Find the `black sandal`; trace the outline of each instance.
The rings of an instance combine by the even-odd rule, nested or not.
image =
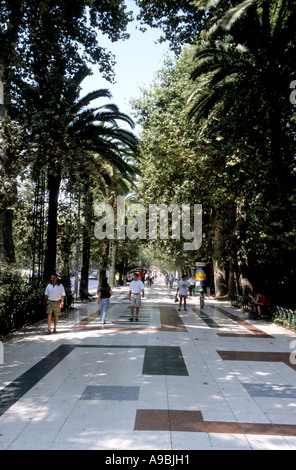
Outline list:
[[[133,317],[132,317],[128,319],[130,320],[128,321],[133,321]]]

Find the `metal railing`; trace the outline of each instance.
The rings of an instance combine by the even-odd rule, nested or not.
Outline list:
[[[230,298],[231,302],[231,306],[239,308],[243,310],[243,311],[247,311],[249,309],[248,304],[250,304],[250,299],[249,297],[245,297],[241,295],[236,294],[232,294]]]
[[[266,316],[275,323],[288,328],[296,332],[296,310],[286,308],[278,306],[274,307],[268,308],[266,312]],[[249,311],[250,298],[246,297],[236,294],[232,294],[231,299],[231,306],[238,308],[244,311]]]
[[[287,327],[295,331],[296,331],[296,311],[294,310],[277,306],[274,308],[273,319],[275,323],[285,327]]]

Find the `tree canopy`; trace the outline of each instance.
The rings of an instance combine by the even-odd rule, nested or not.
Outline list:
[[[207,261],[211,275],[210,286],[219,297],[236,292],[244,294],[262,284],[286,301],[290,286],[295,280],[296,261],[295,244],[296,229],[295,154],[295,104],[290,100],[291,84],[296,80],[295,33],[295,7],[291,0],[251,0],[237,1],[199,0],[191,2],[181,0],[168,2],[136,0],[142,27],[162,28],[162,40],[168,40],[176,54],[174,58],[166,58],[150,88],[142,89],[141,97],[133,101],[135,117],[141,128],[140,139],[134,135],[132,119],[110,102],[111,96],[107,89],[95,90],[81,98],[81,84],[94,65],[102,76],[113,82],[115,57],[100,44],[98,32],[107,35],[112,42],[127,39],[127,25],[133,19],[123,0],[104,2],[93,0],[56,1],[0,0],[0,82],[5,101],[1,104],[0,219],[0,257],[12,262],[32,263],[24,247],[25,241],[19,239],[17,207],[34,222],[25,239],[36,247],[36,233],[45,252],[46,277],[56,265],[57,254],[61,266],[69,274],[78,239],[83,255],[83,272],[87,283],[87,273],[94,258],[101,272],[118,267],[121,277],[138,262],[136,254],[140,252],[147,265],[153,260],[166,269],[192,272],[197,255]],[[128,194],[127,203],[139,202],[148,210],[150,205],[203,204],[203,241],[199,250],[185,251],[183,239],[165,238],[135,240],[134,244],[120,240],[96,240],[93,233],[95,203],[107,201],[116,213],[116,197]]]
[[[189,53],[185,50],[175,63],[166,63],[153,87],[143,91],[143,96],[135,105],[142,126],[141,145],[146,165],[153,165],[153,179],[145,176],[140,190],[150,198],[156,197],[177,201],[179,196],[192,202],[203,201],[203,245],[200,254],[206,257],[213,268],[213,283],[216,291],[223,295],[232,291],[244,293],[262,286],[276,297],[286,298],[295,274],[295,182],[295,114],[289,98],[289,83],[295,76],[295,31],[292,25],[295,13],[292,3],[288,1],[266,2],[253,1],[239,2],[193,2],[206,19],[203,28],[195,22],[195,43]],[[169,12],[157,4],[157,19],[167,25],[170,18]],[[152,13],[156,1],[149,6],[143,1],[144,14]],[[190,154],[190,167],[184,167]],[[276,268],[277,275],[273,275],[272,267]]]

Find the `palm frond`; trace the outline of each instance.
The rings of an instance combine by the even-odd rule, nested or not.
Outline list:
[[[79,108],[80,110],[84,107],[88,106],[93,100],[100,98],[107,98],[111,99],[112,95],[108,89],[100,89],[98,90],[92,91],[82,98],[78,100],[75,106],[75,107],[78,112]]]
[[[220,2],[220,0],[197,0],[193,2],[197,7],[201,9],[208,10],[213,7],[217,6]]]
[[[245,12],[250,6],[254,6],[259,1],[257,0],[244,0],[244,1],[232,8],[228,10],[221,20],[220,25],[225,31],[229,31],[237,20],[242,17],[242,16]]]
[[[132,119],[127,115],[123,113],[116,112],[116,111],[112,109],[105,111],[107,110],[100,111],[94,115],[94,120],[96,121],[105,122],[109,122],[116,126],[118,120],[126,123],[132,128],[134,127],[134,123]]]

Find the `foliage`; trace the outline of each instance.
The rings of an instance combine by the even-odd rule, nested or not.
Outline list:
[[[189,122],[187,117],[188,109],[186,104],[191,66],[190,67],[191,50],[187,49],[177,63],[167,57],[162,69],[158,73],[150,89],[142,90],[142,98],[133,101],[134,111],[142,128],[140,145],[141,151],[140,167],[142,173],[137,190],[138,202],[145,205],[148,214],[149,204],[164,204],[168,206],[172,203],[179,205],[183,203],[191,204],[206,203],[205,199],[206,189],[202,183],[203,173],[200,163],[203,152],[200,144],[195,141],[195,127]],[[184,252],[183,247],[184,240],[169,240],[149,241],[149,245],[156,260],[163,265],[167,263],[171,269],[175,266],[182,270],[186,266],[193,266],[195,252]]]
[[[192,107],[190,115],[202,128],[204,134],[209,138],[218,134],[222,140],[230,142],[230,148],[225,160],[224,171],[226,178],[226,190],[236,197],[240,213],[238,234],[244,245],[244,252],[255,284],[264,282],[271,292],[288,273],[295,270],[296,254],[294,247],[296,228],[294,215],[295,207],[295,126],[292,106],[288,98],[288,89],[291,78],[295,76],[295,31],[291,24],[295,22],[295,9],[289,0],[259,2],[250,0],[238,4],[216,16],[211,28],[207,32],[207,42],[197,45],[195,56],[195,68],[192,74],[195,85],[191,99]],[[271,275],[270,266],[277,266],[278,280]],[[218,8],[220,2],[210,2]]]
[[[140,12],[137,19],[141,21],[142,29],[145,30],[147,23],[150,27],[161,28],[164,32],[159,41],[162,42],[166,40],[170,42],[171,48],[177,52],[180,52],[182,45],[192,43],[204,26],[205,16],[202,10],[197,9],[193,2],[189,2],[186,0],[169,0],[165,2],[157,0],[153,1],[147,0],[136,0],[136,4],[140,7]]]
[[[28,324],[43,318],[45,315],[43,307],[44,303],[44,292],[43,288],[39,288],[30,283],[20,271],[8,265],[1,263],[0,268],[0,336],[4,336]]]
[[[234,270],[236,279],[243,290],[249,281],[273,291],[273,298],[279,298],[277,289],[286,294],[284,279],[295,270],[295,256],[293,246],[295,230],[292,214],[295,203],[293,168],[294,144],[288,131],[282,140],[283,150],[281,157],[285,162],[277,173],[278,163],[273,157],[272,134],[269,127],[271,112],[267,103],[268,94],[262,93],[262,76],[258,58],[244,46],[234,44],[228,37],[213,44],[208,41],[199,41],[194,63],[190,52],[185,50],[176,62],[166,61],[151,88],[143,91],[142,98],[134,102],[135,111],[142,127],[141,142],[143,175],[138,188],[138,197],[146,203],[203,202],[203,239],[202,252],[215,266],[218,262],[219,273],[223,271],[227,289],[227,276]],[[182,250],[167,241],[159,241],[153,249],[169,265],[188,264],[188,259],[182,259]],[[292,106],[285,106],[277,110],[292,129],[291,117],[287,112]],[[272,272],[271,266],[277,266],[277,276]],[[195,81],[193,88],[190,80],[190,74]],[[289,206],[289,213],[284,211]]]
[[[255,0],[233,1],[226,0],[166,1],[137,0],[141,23],[163,28],[163,36],[180,55],[178,60],[167,59],[150,89],[142,90],[142,97],[134,102],[135,113],[142,128],[140,145],[141,159],[135,170],[137,142],[133,134],[119,127],[120,122],[132,126],[132,121],[111,104],[88,109],[96,98],[110,97],[108,90],[97,90],[83,98],[79,97],[81,82],[90,72],[89,64],[96,64],[108,80],[113,80],[113,55],[99,46],[95,29],[115,40],[126,37],[126,26],[131,17],[122,1],[106,2],[76,0],[63,2],[20,0],[9,2],[2,0],[0,6],[0,80],[4,80],[8,118],[5,131],[4,160],[0,172],[3,178],[1,197],[10,213],[15,201],[13,178],[29,167],[33,180],[42,166],[46,165],[49,188],[55,204],[50,225],[58,234],[58,251],[64,255],[63,268],[67,269],[67,260],[73,253],[77,224],[77,194],[81,195],[85,271],[90,259],[100,259],[105,266],[110,262],[107,242],[94,239],[92,227],[94,221],[90,209],[95,201],[106,200],[116,209],[115,196],[134,190],[132,185],[139,170],[142,174],[136,185],[137,200],[148,209],[149,204],[203,203],[203,243],[199,254],[212,263],[214,273],[226,290],[240,289],[262,281],[274,292],[280,291],[284,296],[293,284],[296,270],[295,110],[289,100],[291,80],[296,79],[295,60],[295,7],[292,0]],[[184,252],[183,240],[154,240],[126,243],[114,240],[118,268],[123,273],[141,257],[148,265],[153,257],[163,267],[191,268],[196,253]],[[20,215],[28,212],[30,221],[31,194],[28,190],[26,203],[20,205]],[[69,210],[66,198],[57,199],[61,185],[63,195],[69,192],[73,207]],[[17,241],[17,252],[25,254],[25,239]],[[23,227],[20,216],[15,232],[19,238]],[[47,238],[56,246],[55,239],[51,232]],[[194,43],[194,49],[183,46],[187,43]],[[52,250],[51,259],[56,260]]]
[[[0,83],[4,84],[5,102],[5,113],[10,127],[21,128],[21,159],[16,158],[19,154],[12,145],[10,135],[5,134],[5,155],[1,162],[0,176],[3,181],[2,198],[5,212],[0,224],[0,232],[10,246],[6,250],[8,259],[14,260],[11,230],[5,238],[4,224],[11,225],[12,214],[10,206],[16,202],[16,185],[14,181],[16,162],[21,164],[17,171],[22,171],[26,165],[34,162],[33,172],[36,180],[41,167],[45,165],[50,169],[48,174],[51,185],[57,187],[59,183],[55,179],[60,173],[59,163],[60,157],[67,155],[69,160],[78,155],[73,149],[75,143],[69,134],[69,125],[74,119],[75,111],[71,106],[75,100],[81,80],[90,74],[89,64],[96,64],[104,77],[109,81],[113,80],[114,57],[111,53],[100,46],[97,36],[97,29],[114,41],[127,38],[126,28],[131,16],[122,0],[103,2],[78,0],[53,2],[49,0],[40,2],[19,0],[9,2],[2,0],[0,6]],[[107,145],[108,151],[112,153],[111,144]],[[73,168],[73,162],[69,161],[69,168]],[[4,111],[1,105],[1,119]],[[88,139],[91,130],[88,125]],[[97,96],[93,93],[92,100]]]

